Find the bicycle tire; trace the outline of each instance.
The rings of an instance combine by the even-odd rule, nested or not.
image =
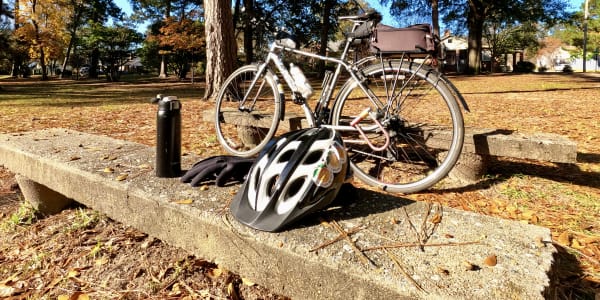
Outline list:
[[[341,132],[351,160],[351,166],[356,177],[369,185],[391,192],[402,193],[412,193],[428,189],[444,178],[455,165],[461,153],[464,140],[464,123],[461,110],[455,95],[445,82],[444,76],[424,65],[408,61],[388,60],[360,67],[358,73],[364,76],[363,84],[367,87],[368,92],[378,99],[374,104],[359,87],[357,83],[351,78],[343,85],[335,101],[331,123],[335,125],[347,125],[364,107],[369,107],[376,112],[384,127],[390,134],[390,145],[382,151],[375,151],[360,141],[357,131],[347,131]],[[375,144],[382,144],[384,136],[374,128],[374,122],[369,118],[365,118],[359,124],[366,131],[370,141]]]
[[[215,124],[218,141],[227,152],[235,156],[248,157],[258,154],[274,135],[277,129],[281,112],[281,98],[277,88],[277,82],[271,71],[266,70],[263,75],[259,78],[249,94],[248,90],[258,71],[258,65],[247,65],[236,70],[226,79],[219,92],[216,100],[215,117]],[[247,94],[249,99],[244,103],[245,109],[240,109],[241,102]]]

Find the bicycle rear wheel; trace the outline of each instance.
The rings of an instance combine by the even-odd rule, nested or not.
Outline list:
[[[370,100],[354,80],[350,78],[342,88],[336,100],[332,117],[332,125],[348,125],[365,107],[370,107],[390,135],[390,145],[382,151],[375,151],[364,142],[356,131],[347,131],[342,133],[351,161],[351,165],[355,175],[367,184],[392,192],[409,193],[420,191],[431,187],[445,177],[454,166],[461,152],[464,138],[464,127],[462,113],[456,98],[438,72],[424,65],[405,61],[390,60],[361,67],[360,71],[365,77],[364,84],[375,101]],[[365,118],[359,124],[374,145],[383,145],[385,139],[371,118]]]
[[[216,102],[215,122],[217,137],[220,143],[228,153],[238,156],[248,157],[257,154],[268,142],[273,136],[277,129],[281,111],[280,97],[274,77],[267,69],[258,79],[253,87],[252,83],[258,71],[258,65],[248,65],[238,69],[227,78],[219,91]],[[243,101],[247,94],[247,100]]]

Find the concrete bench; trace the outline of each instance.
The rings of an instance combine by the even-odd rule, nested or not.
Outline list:
[[[561,163],[576,163],[577,153],[577,146],[575,142],[561,135],[546,133],[538,133],[528,134],[516,132],[509,130],[470,128],[466,128],[462,156],[455,169],[451,172],[450,176],[463,182],[470,183],[478,181],[487,172],[489,157],[504,157]],[[422,132],[428,146],[443,148],[448,144],[447,140],[451,138],[449,130],[431,128]],[[288,114],[280,124],[280,128],[284,130],[293,130],[308,127],[305,118],[294,114]],[[225,122],[242,125],[243,119],[238,112],[225,113]],[[214,111],[205,111],[202,118],[208,122],[214,122]],[[268,127],[268,123],[263,126]]]
[[[400,299],[411,298],[444,299],[495,299],[500,298],[543,299],[543,291],[548,288],[554,252],[549,229],[510,221],[359,189],[343,197],[344,203],[307,219],[289,230],[279,233],[260,232],[241,225],[231,217],[226,205],[240,186],[236,185],[222,188],[213,187],[203,190],[180,183],[178,179],[155,178],[153,169],[155,149],[144,145],[62,129],[50,129],[24,133],[0,135],[0,164],[18,174],[25,198],[38,203],[38,207],[52,207],[56,210],[74,200],[99,211],[112,218],[214,262],[278,293],[299,299]],[[186,155],[183,162],[184,169],[200,158]],[[497,264],[485,263],[486,257],[497,256]],[[352,232],[347,239],[339,231]],[[324,245],[341,236],[341,240]]]

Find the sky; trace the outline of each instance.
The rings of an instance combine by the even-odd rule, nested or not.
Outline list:
[[[380,4],[379,0],[366,0],[371,6],[378,11],[383,15],[383,19],[382,23],[392,25],[396,25],[396,23],[389,13],[385,13],[387,9]],[[129,15],[132,11],[128,0],[115,0],[115,2],[123,11],[125,13]],[[584,2],[584,0],[569,0],[571,8],[570,9],[574,11],[579,9]],[[146,26],[142,26],[141,31],[145,31],[144,30]]]

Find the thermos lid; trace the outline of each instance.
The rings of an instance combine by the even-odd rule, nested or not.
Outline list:
[[[180,102],[178,100],[177,96],[166,96],[161,99],[158,104],[159,104],[159,110],[179,110],[181,106]]]

